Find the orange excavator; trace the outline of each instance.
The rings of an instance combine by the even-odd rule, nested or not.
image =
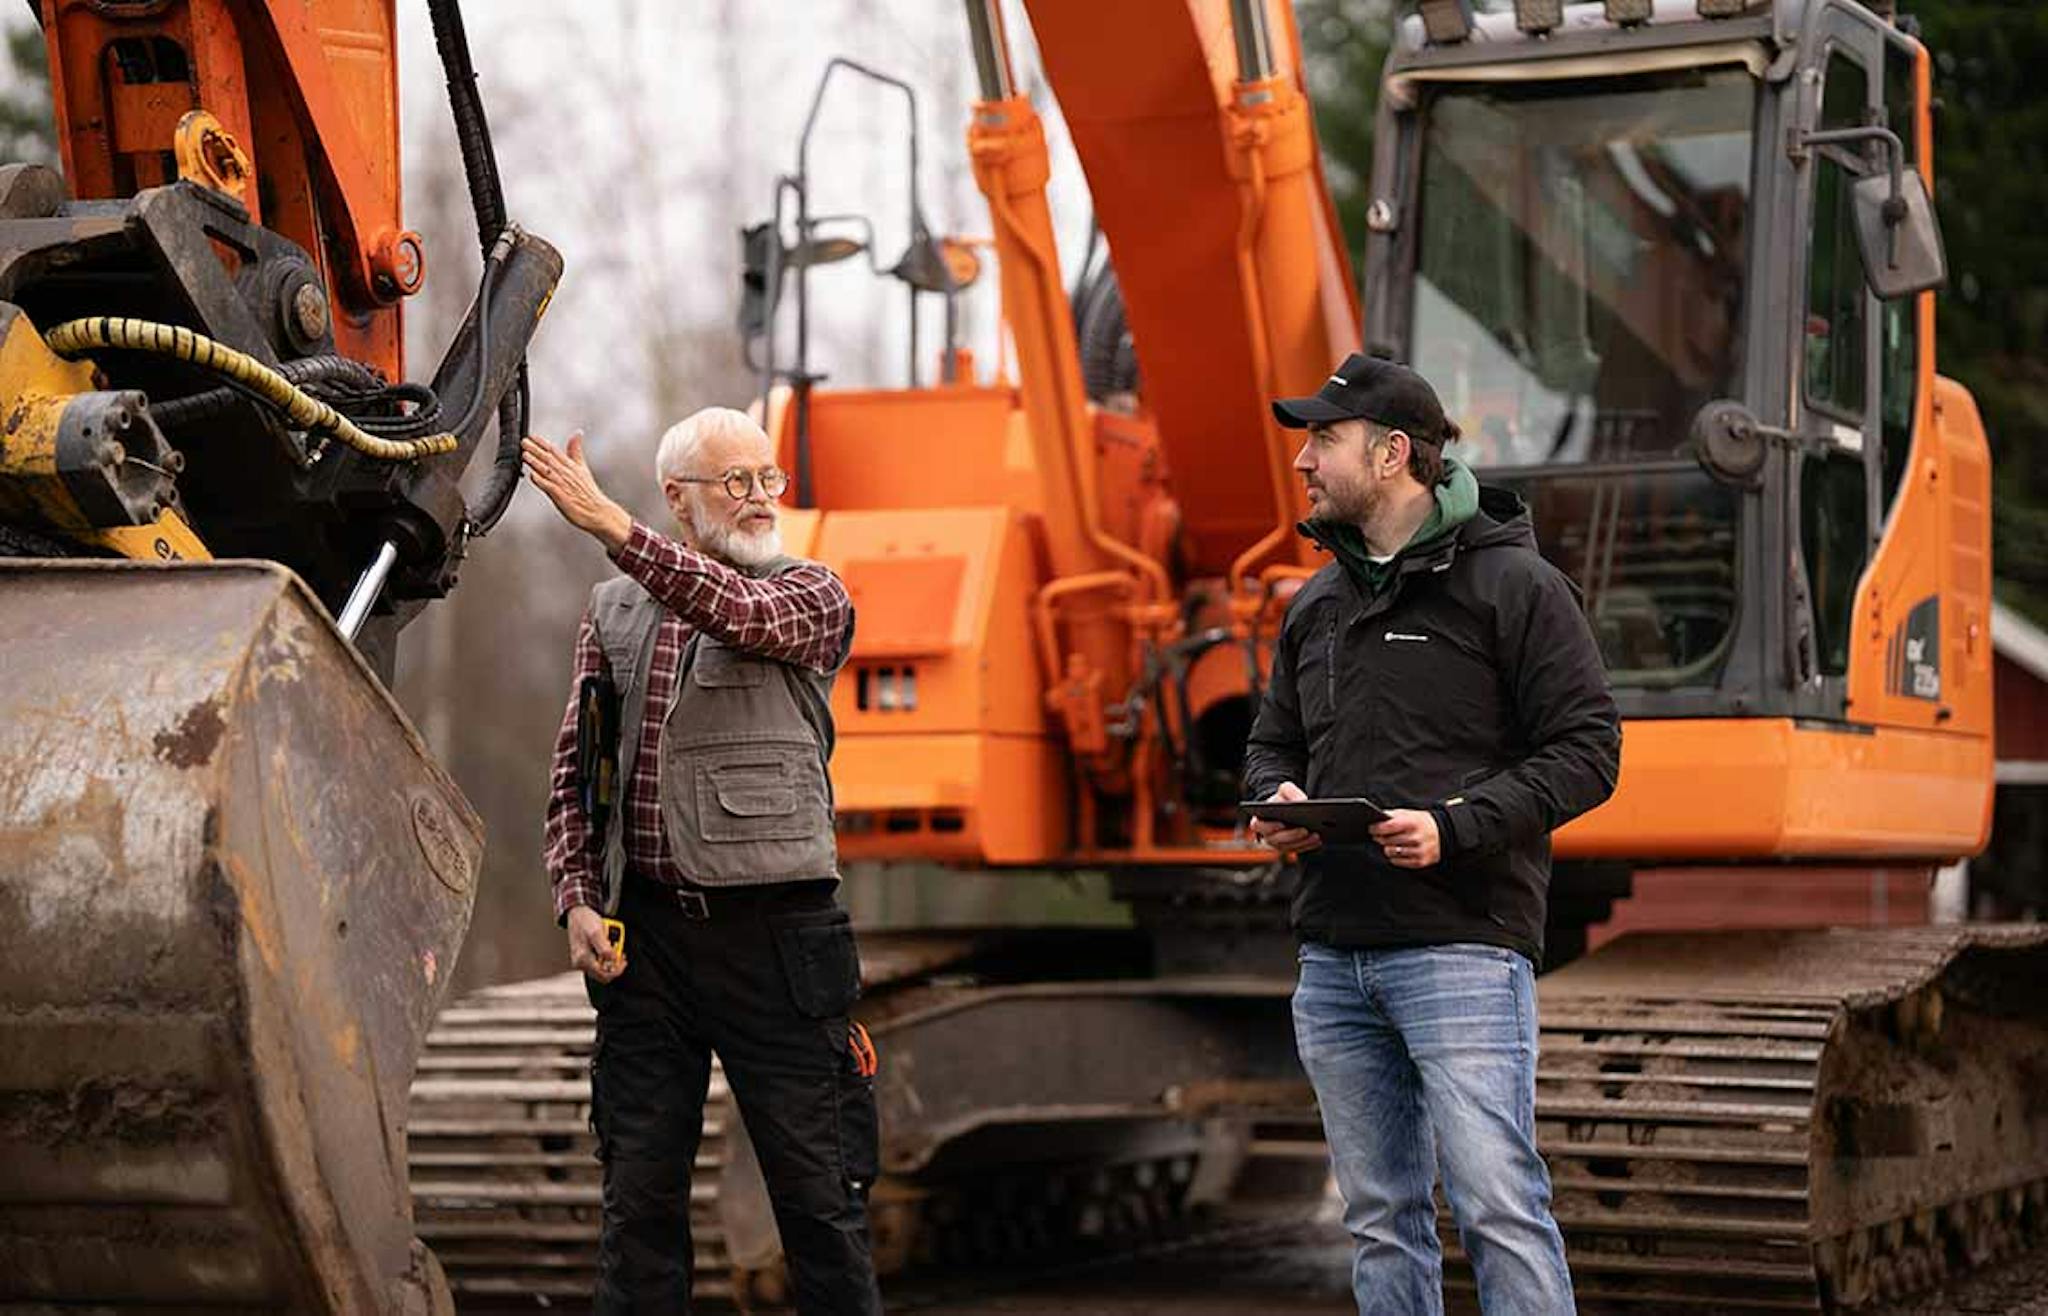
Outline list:
[[[516,486],[526,407],[525,349],[562,268],[549,244],[508,224],[459,14],[452,0],[431,5],[477,216],[484,274],[466,319],[428,380],[402,372],[401,303],[426,277],[421,239],[401,224],[392,0],[42,2],[61,166],[0,165],[0,905],[0,1305],[88,1302],[105,1308],[380,1313],[450,1311],[448,1287],[411,1228],[404,1129],[413,1069],[468,925],[481,856],[481,824],[385,691],[398,628],[451,586],[468,545],[496,522]],[[457,484],[495,421],[499,458],[473,504]]]
[[[1255,1120],[1292,1069],[1259,1043],[1285,1031],[1284,878],[1234,827],[1242,738],[1286,601],[1318,561],[1292,527],[1307,511],[1267,400],[1309,392],[1354,347],[1408,359],[1437,384],[1466,437],[1452,452],[1529,502],[1543,551],[1577,580],[1625,715],[1622,779],[1613,801],[1558,833],[1537,1109],[1579,1290],[1589,1304],[1843,1308],[1918,1289],[2041,1230],[2048,1201],[2048,1120],[2039,1101],[2048,938],[2039,928],[1814,929],[1795,896],[1844,864],[1915,883],[1985,843],[1992,792],[1988,455],[1975,404],[1934,369],[1934,291],[1946,274],[1930,194],[1929,51],[1882,6],[1850,0],[1522,0],[1490,7],[1426,0],[1401,22],[1383,76],[1360,306],[1317,156],[1297,35],[1285,5],[1257,0],[1027,1],[1037,49],[1081,160],[1107,257],[1070,296],[1053,246],[1043,129],[1014,79],[999,5],[966,3],[978,86],[967,144],[988,210],[1016,379],[979,384],[948,341],[938,383],[896,391],[822,388],[802,334],[767,411],[817,525],[808,550],[845,576],[863,620],[835,700],[840,844],[846,859],[1107,872],[1133,915],[1135,945],[1068,948],[1028,969],[966,955],[954,989],[877,980],[869,1023],[884,1054],[885,1163],[913,1188],[1090,1154],[1142,1159],[1167,1127]],[[1705,894],[1739,870],[1788,895],[1774,929],[1635,935],[1577,959],[1639,871]],[[791,295],[800,322],[819,249],[798,176],[796,228],[762,264],[761,300]],[[1195,1180],[1221,1156],[1215,1139],[1187,1143]]]

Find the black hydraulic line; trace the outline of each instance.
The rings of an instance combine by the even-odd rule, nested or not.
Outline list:
[[[453,478],[485,440],[506,397],[517,399],[517,376],[530,336],[561,273],[560,256],[548,244],[523,232],[516,223],[507,225],[487,262],[487,277],[448,345],[430,384],[441,400],[448,426],[462,438],[461,456],[447,463],[438,478]],[[474,497],[464,506],[449,509],[474,533],[471,512],[485,510]],[[444,529],[453,534],[457,525],[452,520]]]
[[[458,0],[428,0],[428,8],[446,80],[450,104],[468,188],[477,224],[480,250],[488,252],[506,223],[502,186],[476,74],[471,58]]]
[[[523,358],[517,369],[515,385],[501,399],[497,417],[498,437],[491,471],[475,505],[468,509],[466,514],[472,535],[479,537],[489,532],[502,517],[518,487],[521,470],[520,438],[527,432],[530,413],[530,391],[527,366]]]
[[[368,432],[394,437],[430,432],[443,428],[439,400],[431,388],[423,384],[406,382],[394,385],[371,394],[345,393],[334,390],[310,390],[323,397]],[[389,408],[402,403],[413,403],[414,411],[402,414],[384,414]]]
[[[470,395],[458,422],[450,426],[451,431],[466,436],[480,424],[487,397],[485,363],[489,360],[490,344],[490,303],[495,274],[500,267],[500,255],[509,255],[509,251],[501,252],[496,246],[486,254],[476,302],[476,330],[474,351],[479,367]],[[505,445],[501,431],[499,447],[501,456]]]
[[[322,355],[283,362],[276,368],[287,380],[316,394],[333,392],[370,394],[385,387],[381,376],[372,368],[360,362],[336,355]],[[150,415],[160,428],[178,426],[213,417],[252,395],[234,384],[224,384],[191,395],[151,404]]]
[[[527,431],[530,414],[530,386],[528,365],[522,357],[517,369],[515,383],[501,398],[498,416],[498,441],[492,470],[480,495],[479,506],[469,515],[474,533],[480,536],[494,526],[502,516],[519,484],[522,471],[521,440]]]
[[[451,109],[488,278],[489,257],[506,225],[506,212],[501,178],[460,11],[458,0],[428,0],[428,7],[446,79]],[[481,537],[499,522],[518,486],[521,467],[519,440],[527,432],[530,415],[530,388],[526,363],[521,359],[516,384],[499,402],[497,444],[492,469],[475,505],[465,513],[473,535]],[[482,308],[488,305],[488,287],[480,298],[479,353],[487,347]],[[479,368],[479,387],[485,375]]]

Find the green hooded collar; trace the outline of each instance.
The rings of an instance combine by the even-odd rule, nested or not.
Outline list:
[[[1335,555],[1362,592],[1369,597],[1379,592],[1404,557],[1447,538],[1475,516],[1479,503],[1479,483],[1469,468],[1456,459],[1446,457],[1443,476],[1434,489],[1434,505],[1426,519],[1394,557],[1384,562],[1374,562],[1361,530],[1356,524],[1311,518],[1298,523],[1297,530]]]

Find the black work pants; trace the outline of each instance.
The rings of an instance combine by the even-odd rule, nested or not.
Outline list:
[[[591,1113],[604,1166],[602,1233],[595,1316],[688,1313],[693,1256],[688,1214],[692,1168],[701,1136],[712,1054],[716,1051],[759,1159],[801,1316],[881,1312],[871,1258],[865,1198],[877,1172],[877,1129],[872,1079],[861,1076],[850,1046],[848,1010],[858,992],[858,962],[850,920],[822,884],[790,885],[709,893],[701,904],[660,886],[629,878],[619,914],[627,929],[627,969],[612,984],[589,983],[598,1016]]]

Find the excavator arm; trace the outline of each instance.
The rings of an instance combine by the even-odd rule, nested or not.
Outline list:
[[[273,559],[297,571],[388,676],[392,637],[422,602],[450,589],[468,539],[492,525],[517,483],[516,444],[500,443],[496,470],[474,508],[456,486],[495,419],[501,436],[524,430],[524,350],[562,268],[548,244],[509,225],[458,11],[452,0],[431,4],[485,257],[477,299],[429,381],[404,382],[401,302],[424,284],[426,251],[401,222],[393,6],[388,0],[253,5],[201,0],[142,6],[47,0],[41,5],[64,174],[34,165],[8,165],[0,183],[0,317],[11,349],[0,392],[37,400],[35,437],[0,454],[0,521],[16,551],[186,559],[227,555]]]
[[[468,542],[491,527],[517,485],[527,346],[563,266],[553,247],[508,223],[455,0],[431,2],[485,258],[477,296],[432,375],[408,381],[401,354],[402,299],[423,286],[427,256],[401,218],[393,0],[42,0],[63,168],[0,164],[0,627],[8,649],[0,702],[0,1027],[0,1304],[411,1314],[452,1311],[438,1263],[416,1239],[406,1190],[405,1101],[419,1054],[467,929],[481,860],[482,825],[386,692],[398,628],[451,585]],[[474,503],[457,486],[495,419],[499,458]]]

